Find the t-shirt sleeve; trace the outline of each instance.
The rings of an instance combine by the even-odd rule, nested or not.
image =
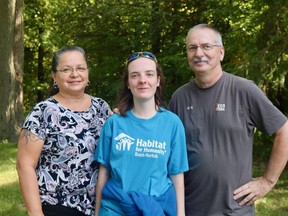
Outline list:
[[[178,88],[173,94],[168,104],[168,107],[167,107],[169,111],[174,112],[172,113],[177,113],[176,110],[175,104],[177,99],[178,99],[178,96],[180,91]]]
[[[99,140],[94,156],[94,161],[98,162],[108,169],[110,171],[111,171],[111,167],[109,162],[110,160],[110,156],[112,140],[111,130],[111,118],[113,117],[110,117],[105,123],[101,131],[101,132]]]
[[[255,85],[252,81],[251,83],[247,89],[246,96],[249,103],[250,116],[256,127],[261,131],[266,133],[270,135],[273,134],[280,128],[284,125],[287,120],[286,116],[275,106],[272,103],[256,84]]]
[[[105,120],[109,118],[111,110],[109,105],[106,101],[101,98],[96,97],[92,97],[93,101],[93,103],[95,107],[97,110],[97,117],[102,118]]]
[[[46,138],[45,120],[43,115],[43,111],[41,109],[41,104],[37,104],[30,113],[29,113],[24,122],[22,128],[27,130],[31,132],[40,138],[40,139],[45,140]]]
[[[168,164],[168,174],[171,175],[179,174],[188,170],[188,163],[186,145],[186,140],[184,127],[181,121],[177,116],[173,114],[175,124],[174,122],[173,132],[171,135],[172,139],[171,146],[171,151],[170,158]]]

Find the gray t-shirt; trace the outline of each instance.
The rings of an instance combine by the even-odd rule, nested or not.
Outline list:
[[[186,135],[189,166],[189,171],[185,173],[185,196],[186,216],[215,216],[230,215],[237,216],[254,215],[254,205],[240,207],[238,201],[234,201],[233,196],[233,191],[240,186],[251,180],[252,176],[252,154],[254,134],[255,127],[268,134],[274,134],[288,119],[277,109],[257,86],[252,81],[224,72],[222,76],[214,86],[206,89],[200,89],[195,85],[194,80],[179,88],[173,95],[169,105],[169,109],[178,115],[184,124]]]

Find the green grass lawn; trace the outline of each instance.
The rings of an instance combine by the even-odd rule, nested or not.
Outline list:
[[[18,183],[18,178],[17,173],[15,167],[16,162],[17,146],[15,145],[4,143],[0,143],[0,215],[7,216],[23,216],[27,215],[24,204],[22,200]]]
[[[25,216],[27,215],[24,204],[22,200],[19,188],[17,174],[15,169],[17,148],[15,144],[0,143],[0,215],[7,216]],[[278,182],[272,191],[263,198],[256,202],[256,216],[283,216],[288,215],[288,170],[286,169],[280,178]],[[254,171],[255,177],[260,175],[263,171],[264,167],[261,163],[257,163],[254,167]]]

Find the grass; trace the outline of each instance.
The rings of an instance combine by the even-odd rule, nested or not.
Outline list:
[[[0,215],[11,216],[25,216],[27,215],[23,201],[20,193],[20,189],[18,183],[18,178],[17,173],[15,168],[16,162],[17,146],[16,144],[0,143]]]
[[[17,149],[17,144],[0,143],[0,215],[11,216],[27,216],[27,214],[20,192],[17,173],[15,169]],[[281,216],[288,215],[288,169],[286,168],[282,174],[278,182],[274,188],[264,197],[256,202],[256,215],[263,216]],[[263,163],[258,162],[254,166],[254,176],[258,176],[263,173],[264,167]]]
[[[285,170],[284,170],[277,183],[271,191],[265,196],[256,202],[256,215],[263,216],[281,216],[288,215],[288,165],[287,165]],[[258,163],[254,165],[254,176],[260,176],[264,171],[265,165],[262,163]]]

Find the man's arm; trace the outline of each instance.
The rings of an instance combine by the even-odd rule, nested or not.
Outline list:
[[[234,199],[236,200],[240,198],[246,196],[238,205],[249,205],[254,203],[258,199],[266,195],[273,187],[277,182],[281,174],[287,163],[288,157],[288,122],[286,122],[281,128],[276,131],[271,156],[263,176],[253,179],[249,182],[238,188],[234,192]]]

